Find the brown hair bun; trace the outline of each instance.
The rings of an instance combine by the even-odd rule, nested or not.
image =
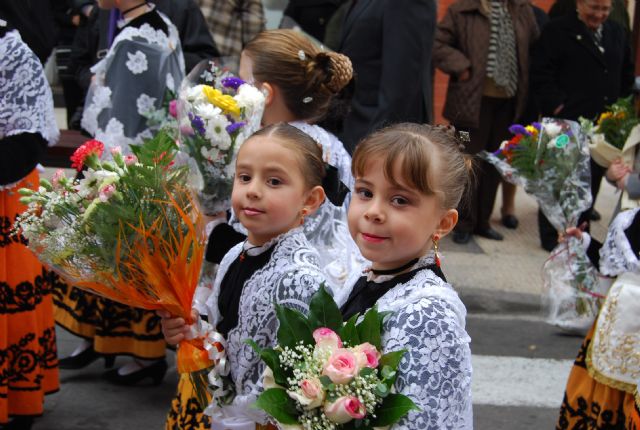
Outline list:
[[[342,54],[333,52],[319,52],[310,66],[317,67],[324,71],[325,77],[324,86],[333,93],[338,93],[351,81],[353,74],[353,69],[351,61],[348,57]]]

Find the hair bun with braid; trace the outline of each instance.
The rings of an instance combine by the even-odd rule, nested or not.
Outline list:
[[[345,55],[333,52],[321,52],[316,55],[313,66],[321,69],[326,76],[324,84],[328,90],[334,93],[340,92],[351,80],[353,76],[353,67],[350,59]]]

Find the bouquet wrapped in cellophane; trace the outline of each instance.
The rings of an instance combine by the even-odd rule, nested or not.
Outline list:
[[[561,235],[569,227],[576,226],[579,216],[591,207],[589,150],[584,136],[578,123],[567,120],[543,118],[541,123],[534,123],[525,127],[517,124],[509,128],[513,136],[511,140],[503,142],[499,150],[493,153],[484,152],[482,156],[497,168],[505,180],[523,187],[527,193],[535,197],[543,213]],[[596,271],[590,262],[579,240],[569,237],[554,249],[543,267],[543,303],[548,323],[570,330],[583,330],[591,325],[601,304],[602,292]]]
[[[261,349],[255,342],[249,341],[267,365],[263,383],[265,390],[257,399],[255,406],[265,411],[284,429],[364,429],[387,428],[400,420],[412,410],[419,410],[411,399],[395,392],[394,386],[400,362],[406,352],[402,350],[381,354],[381,338],[382,322],[388,313],[379,313],[375,308],[369,309],[358,324],[360,315],[355,315],[345,323],[336,303],[322,286],[312,298],[308,318],[295,310],[276,305],[276,311],[279,322],[278,345],[274,348]]]
[[[131,145],[132,155],[123,155],[119,147],[111,149],[112,162],[102,158],[104,145],[95,139],[87,142],[72,155],[73,166],[80,170],[85,166],[84,178],[77,180],[68,179],[62,170],[56,172],[51,182],[43,179],[37,191],[21,189],[22,200],[29,208],[17,219],[16,227],[28,241],[28,245],[41,261],[55,270],[72,285],[126,305],[149,310],[163,309],[190,322],[192,299],[197,284],[204,252],[201,216],[186,185],[187,168],[173,165],[177,150],[175,139],[160,131],[156,136],[140,145]],[[178,352],[178,371],[198,375],[215,364],[225,354],[222,341],[207,345],[200,339],[181,342]],[[217,338],[214,333],[207,338]]]
[[[180,131],[180,150],[186,154],[192,175],[191,182],[194,186],[203,214],[212,215],[230,208],[230,199],[235,169],[235,157],[242,143],[254,132],[260,128],[265,99],[263,94],[255,87],[219,68],[212,62],[203,62],[196,67],[183,82],[180,90],[178,108]]]
[[[640,141],[640,120],[637,115],[633,103],[633,95],[626,98],[620,98],[612,105],[607,107],[607,111],[601,114],[595,124],[590,119],[580,118],[580,122],[584,132],[589,140],[589,146],[592,157],[597,164],[606,168],[615,160],[623,157],[625,153],[629,152],[629,157],[624,157],[629,165],[633,165],[635,151],[631,151]]]

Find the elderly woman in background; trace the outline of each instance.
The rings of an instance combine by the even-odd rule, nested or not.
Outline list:
[[[470,132],[470,141],[465,150],[472,155],[484,150],[495,151],[509,135],[508,128],[524,111],[528,86],[529,58],[529,48],[538,35],[538,29],[531,6],[524,0],[458,0],[451,5],[436,31],[433,57],[434,65],[450,76],[445,106],[443,114],[455,127]],[[471,191],[466,207],[460,209],[460,220],[454,232],[453,240],[458,243],[467,243],[473,233],[494,240],[502,240],[502,235],[492,228],[489,221],[492,212],[500,176],[496,169],[487,162],[479,160],[476,183]]]
[[[534,50],[531,74],[533,94],[537,101],[543,116],[553,116],[577,121],[580,116],[593,119],[605,110],[605,106],[613,103],[620,97],[630,95],[634,80],[630,46],[627,34],[621,26],[612,20],[607,20],[612,6],[611,0],[576,0],[576,12],[552,20],[544,28],[539,41]],[[557,233],[540,213],[540,237],[543,248],[550,250],[557,244]],[[605,170],[592,161],[592,194],[594,202]],[[591,210],[581,216],[580,223],[591,217]]]

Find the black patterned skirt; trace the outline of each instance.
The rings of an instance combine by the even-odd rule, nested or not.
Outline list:
[[[54,285],[55,320],[61,327],[78,336],[92,341],[95,351],[107,355],[128,355],[142,359],[160,359],[165,356],[166,344],[161,330],[160,319],[154,312],[131,307],[114,302],[61,282]]]
[[[11,232],[16,215],[25,210],[25,206],[18,202],[17,189],[24,187],[36,189],[39,179],[35,170],[14,187],[0,191],[0,424],[8,422],[10,416],[37,416],[43,414],[44,396],[59,389],[56,342],[51,292],[52,282],[58,277],[45,269],[35,256],[27,248],[25,238],[12,236]]]

